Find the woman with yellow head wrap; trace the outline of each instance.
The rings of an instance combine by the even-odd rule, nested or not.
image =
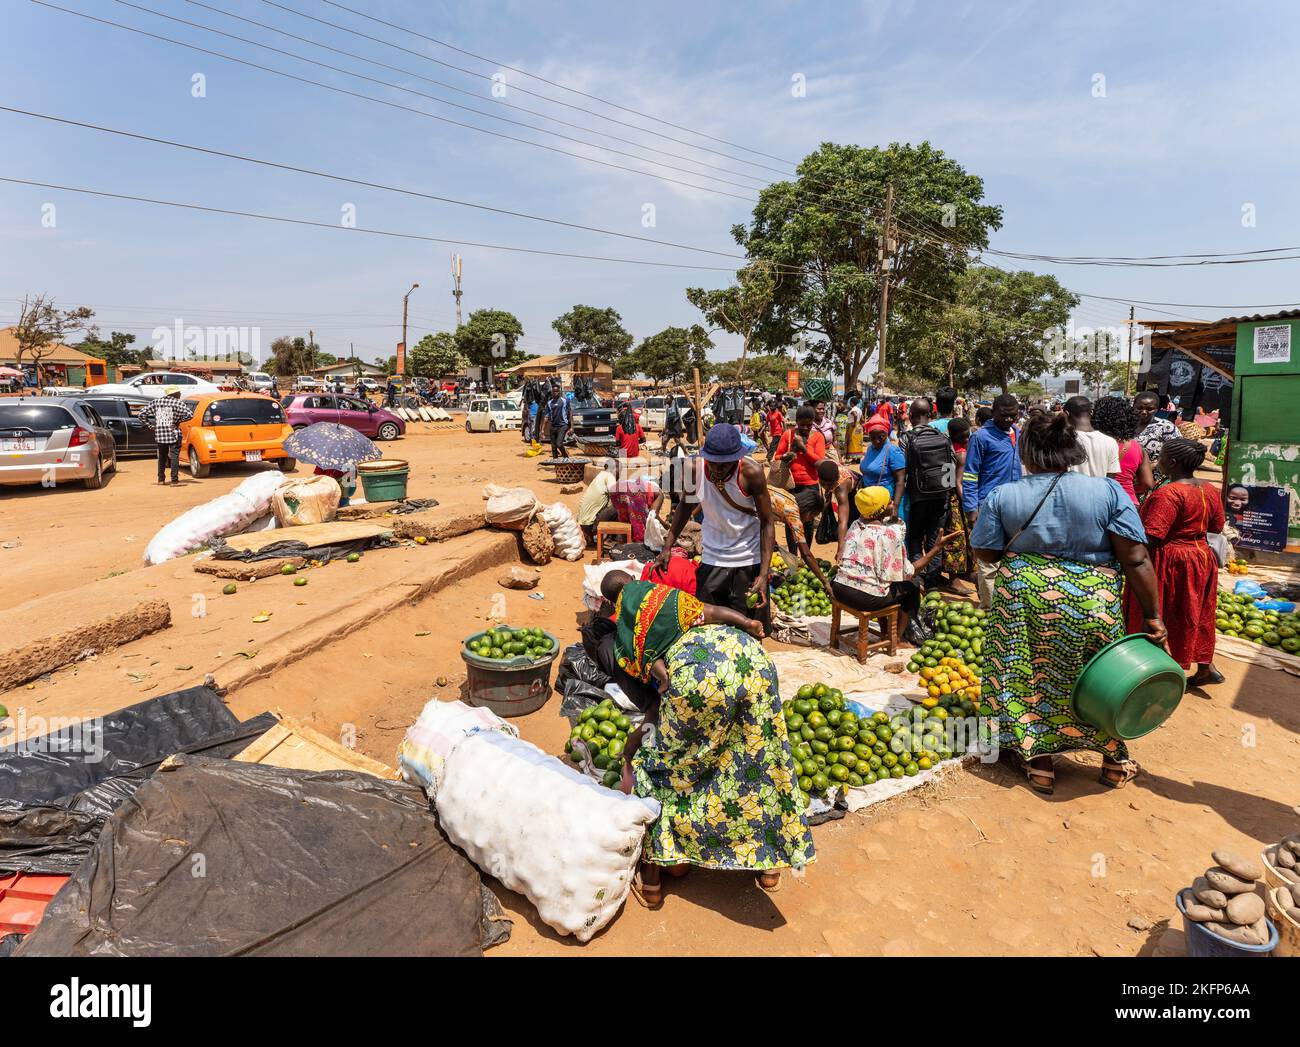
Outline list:
[[[858,611],[876,610],[895,605],[900,606],[899,627],[905,639],[915,639],[912,622],[920,606],[921,588],[915,576],[950,542],[961,536],[959,532],[942,536],[930,550],[913,562],[907,560],[904,525],[898,522],[884,523],[883,518],[892,515],[893,494],[884,486],[867,486],[859,489],[855,496],[855,505],[861,517],[849,527],[838,569],[832,583],[833,595],[839,603]]]

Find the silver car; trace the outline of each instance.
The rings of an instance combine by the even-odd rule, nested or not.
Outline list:
[[[50,485],[81,480],[89,490],[103,487],[105,474],[116,469],[116,447],[112,433],[92,406],[75,397],[23,397],[0,400],[0,485],[39,483]]]

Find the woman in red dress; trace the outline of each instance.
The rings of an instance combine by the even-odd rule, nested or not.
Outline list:
[[[1218,563],[1206,540],[1207,533],[1219,533],[1225,524],[1224,509],[1219,491],[1197,480],[1194,473],[1206,456],[1206,448],[1199,442],[1180,438],[1167,441],[1162,448],[1158,467],[1169,482],[1148,494],[1140,510],[1159,587],[1161,615],[1168,628],[1168,647],[1173,658],[1186,669],[1194,663],[1198,670],[1188,680],[1190,686],[1220,683],[1225,679],[1212,662],[1215,648]],[[1129,633],[1143,631],[1143,613],[1130,593],[1125,595]]]

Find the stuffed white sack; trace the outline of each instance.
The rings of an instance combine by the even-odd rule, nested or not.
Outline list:
[[[447,758],[437,796],[437,817],[448,837],[483,871],[532,900],[542,921],[556,930],[586,942],[614,917],[629,891],[647,827],[658,817],[660,805],[652,799],[629,796],[607,789],[526,741],[489,730],[463,739]]]
[[[188,511],[162,527],[145,548],[143,556],[145,564],[158,564],[183,555],[206,544],[216,537],[239,533],[269,512],[273,493],[290,478],[277,470],[259,472],[247,478],[231,491]]]

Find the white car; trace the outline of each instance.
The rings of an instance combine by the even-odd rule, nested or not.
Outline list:
[[[275,385],[274,381],[270,375],[264,372],[252,372],[246,375],[247,380],[252,391],[266,393],[274,393],[275,389]]]
[[[325,391],[325,383],[320,379],[313,376],[300,375],[295,378],[293,385],[293,392]]]
[[[494,432],[504,429],[519,429],[521,425],[521,408],[513,400],[501,399],[474,398],[470,403],[466,419],[465,427],[467,432],[483,431]]]
[[[661,430],[665,427],[668,407],[673,397],[655,396],[646,397],[640,419],[643,428],[648,431],[653,430]],[[690,399],[685,396],[679,395],[675,398],[679,412],[683,415],[692,407]]]
[[[181,372],[149,372],[137,376],[123,383],[111,383],[90,387],[87,392],[92,391],[97,395],[133,395],[154,398],[161,397],[168,386],[176,386],[182,398],[200,394],[217,393],[221,391],[218,385],[189,373]]]
[[[371,377],[361,377],[360,384],[363,390],[368,393],[382,392],[384,388],[377,380]]]

